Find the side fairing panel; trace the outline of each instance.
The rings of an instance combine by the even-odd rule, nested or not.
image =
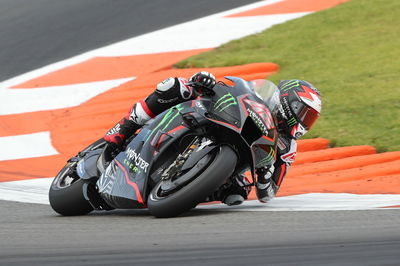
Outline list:
[[[150,125],[146,125],[132,141],[127,145],[126,150],[117,155],[97,182],[100,193],[109,205],[116,208],[138,208],[146,206],[147,188],[151,168],[153,164],[167,147],[189,130],[183,124],[182,117],[180,113],[184,108],[180,104],[159,115]]]

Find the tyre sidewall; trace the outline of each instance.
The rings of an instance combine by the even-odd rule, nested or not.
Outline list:
[[[209,167],[193,181],[175,193],[165,198],[157,200],[152,195],[157,192],[156,190],[158,186],[156,185],[149,195],[147,203],[151,214],[157,217],[171,217],[176,216],[195,207],[199,203],[203,201],[208,196],[224,183],[227,178],[232,175],[236,165],[237,159],[236,153],[228,146],[219,146],[219,150]]]
[[[90,212],[94,209],[90,204],[85,198],[83,194],[83,186],[85,183],[85,181],[80,179],[69,185],[71,186],[61,188],[54,184],[55,182],[51,185],[49,192],[49,200],[50,204],[54,211],[62,215],[66,216],[83,215]]]

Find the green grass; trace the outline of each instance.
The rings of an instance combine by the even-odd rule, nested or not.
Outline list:
[[[335,146],[361,145],[365,144],[377,147],[379,151],[400,150],[400,0],[353,0],[341,5],[275,26],[259,34],[233,41],[214,50],[190,58],[176,65],[179,67],[212,67],[237,65],[256,62],[274,62],[280,66],[279,73],[269,78],[276,83],[282,79],[300,78],[309,81],[319,88],[323,97],[323,109],[320,119],[305,137],[308,138],[321,137],[330,139]]]

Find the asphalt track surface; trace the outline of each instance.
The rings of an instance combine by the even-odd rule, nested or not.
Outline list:
[[[156,219],[150,216],[146,210],[116,211],[79,217],[59,217],[46,205],[30,204],[0,201],[0,265],[204,265],[400,265],[400,212],[396,210],[308,212],[234,212],[194,210],[183,216],[171,219]],[[83,52],[144,33],[255,1],[215,1],[211,0],[195,1],[176,0],[172,1],[155,0],[151,1],[105,0],[90,1],[86,0],[56,1],[48,0],[0,0],[0,30],[2,37],[0,44],[0,81]]]
[[[150,216],[146,210],[115,211],[79,217],[63,217],[55,215],[47,205],[26,204],[1,201],[0,206],[2,210],[1,218],[0,265],[308,265],[399,265],[400,257],[400,216],[398,210],[362,211],[303,212],[229,212],[194,210],[181,217],[169,219],[157,219]]]
[[[65,1],[43,0],[0,0],[0,31],[1,35],[0,48],[0,81],[2,81],[49,64],[57,62],[85,52],[136,36],[156,30],[248,4],[257,0],[198,0],[194,1],[182,0],[72,0]]]

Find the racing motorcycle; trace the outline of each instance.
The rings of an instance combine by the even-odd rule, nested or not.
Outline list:
[[[249,82],[236,77],[226,77],[233,85],[219,82],[211,89],[203,88],[201,97],[177,105],[159,115],[141,129],[139,133],[127,141],[126,146],[110,161],[105,160],[104,152],[106,144],[102,138],[88,147],[69,160],[64,168],[57,175],[50,186],[49,197],[51,207],[60,215],[83,215],[95,210],[127,209],[148,208],[151,214],[157,217],[170,217],[177,216],[193,208],[203,202],[236,175],[250,170],[252,178],[251,186],[255,185],[255,168],[271,164],[275,161],[275,154],[278,135],[275,116],[279,106],[279,90],[272,82],[262,79]]]

